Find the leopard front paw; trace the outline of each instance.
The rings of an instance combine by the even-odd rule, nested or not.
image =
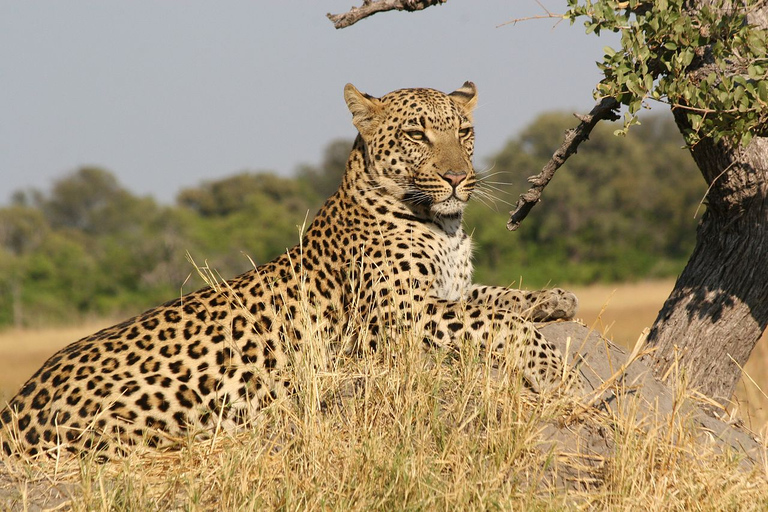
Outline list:
[[[574,293],[558,288],[554,288],[546,291],[542,291],[533,312],[532,319],[536,321],[570,320],[574,318],[578,309],[578,300]]]

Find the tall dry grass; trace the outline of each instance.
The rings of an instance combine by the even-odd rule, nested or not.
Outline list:
[[[524,388],[517,373],[496,366],[473,346],[456,353],[438,351],[424,355],[419,336],[403,336],[396,347],[352,357],[340,357],[331,365],[318,364],[321,351],[302,359],[291,371],[297,390],[295,397],[279,400],[266,407],[247,429],[235,433],[219,432],[205,440],[189,440],[173,451],[137,450],[124,459],[98,464],[90,457],[73,460],[5,459],[0,479],[0,501],[8,508],[44,507],[78,510],[436,510],[765,510],[768,506],[767,468],[743,466],[737,453],[721,452],[693,429],[681,406],[671,417],[634,419],[640,404],[629,402],[612,415],[596,410],[582,411],[574,395],[533,395]],[[577,432],[580,427],[603,433],[611,448],[603,452],[585,444],[555,445],[542,443],[542,432],[554,428]],[[685,386],[678,382],[678,402],[689,400]]]
[[[635,421],[631,404],[623,417],[592,411],[570,419],[572,428],[585,425],[603,430],[615,447],[606,455],[597,455],[588,447],[576,445],[558,448],[541,445],[540,433],[548,425],[558,426],[576,410],[574,397],[533,394],[525,390],[517,373],[496,368],[485,355],[470,347],[459,353],[436,352],[425,356],[418,341],[407,337],[397,350],[340,359],[329,368],[320,369],[308,359],[293,370],[297,396],[272,403],[249,428],[235,434],[221,433],[206,440],[183,443],[179,451],[136,451],[125,459],[99,464],[87,457],[79,460],[7,460],[3,494],[8,506],[22,508],[33,505],[81,510],[556,510],[571,508],[603,510],[761,510],[768,505],[768,486],[763,468],[741,469],[737,455],[719,453],[692,430],[684,414],[640,425]]]

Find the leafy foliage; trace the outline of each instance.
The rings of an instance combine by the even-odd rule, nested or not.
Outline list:
[[[542,201],[513,236],[505,230],[507,211],[488,212],[482,204],[470,204],[467,215],[468,230],[474,230],[476,272],[478,281],[508,284],[523,277],[525,286],[535,286],[613,281],[674,275],[683,267],[694,243],[695,213],[705,190],[693,161],[680,147],[683,142],[673,123],[667,118],[653,117],[625,138],[613,137],[611,125],[598,125],[592,133],[589,144],[583,145],[578,158],[568,160],[548,187]],[[481,188],[501,199],[512,197],[526,188],[525,178],[538,172],[561,142],[562,133],[573,124],[573,118],[567,114],[551,113],[542,115],[492,159]]]
[[[207,265],[227,278],[265,262],[297,243],[301,227],[339,185],[352,141],[332,141],[319,164],[299,167],[296,178],[283,178],[267,172],[239,174],[180,191],[175,206],[158,205],[152,198],[132,195],[105,169],[83,168],[55,183],[49,194],[16,192],[12,205],[0,209],[0,325],[58,323],[91,315],[130,315],[203,285],[185,256],[188,251],[199,265]],[[493,284],[509,284],[524,275],[527,287],[672,275],[682,266],[693,242],[693,214],[704,191],[688,153],[680,150],[682,141],[670,119],[651,118],[626,139],[610,136],[610,126],[598,127],[577,159],[569,161],[549,188],[542,204],[515,235],[505,230],[506,211],[489,211],[491,196],[509,200],[525,188],[524,178],[540,169],[573,121],[566,114],[542,115],[492,159],[493,167],[467,213],[467,228],[475,233],[477,280]]]
[[[753,135],[763,135],[768,125],[768,31],[747,24],[747,13],[763,0],[701,2],[702,6],[693,13],[688,0],[568,0],[569,9],[565,16],[573,22],[580,17],[586,17],[586,33],[608,30],[621,33],[621,50],[605,47],[603,61],[598,64],[604,76],[595,93],[598,97],[613,97],[628,107],[623,133],[637,121],[637,115],[647,99],[669,102],[675,108],[685,109],[691,126],[685,133],[686,141],[692,145],[703,137],[729,137],[748,145]],[[694,68],[702,72],[691,73]]]

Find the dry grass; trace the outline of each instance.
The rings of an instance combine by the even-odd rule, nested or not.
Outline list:
[[[567,508],[603,510],[761,510],[768,505],[768,486],[763,468],[740,469],[738,456],[720,454],[686,426],[691,423],[680,414],[641,426],[634,421],[635,404],[624,408],[626,416],[613,416],[590,409],[573,418],[566,431],[585,426],[603,431],[613,448],[605,457],[584,446],[543,447],[539,441],[542,428],[560,425],[575,409],[576,402],[567,396],[535,396],[524,390],[517,374],[496,370],[483,355],[469,349],[459,354],[436,353],[426,358],[417,343],[409,343],[396,353],[341,359],[332,369],[316,370],[312,364],[298,365],[294,377],[300,389],[295,397],[271,404],[248,430],[184,444],[180,450],[136,452],[122,460],[99,464],[88,459],[8,461],[4,492],[8,506],[24,508],[32,504],[78,510],[556,510]],[[565,467],[573,469],[562,478]]]
[[[275,402],[245,431],[182,444],[182,449],[168,452],[138,451],[125,459],[98,465],[90,460],[6,460],[6,470],[0,479],[0,507],[24,509],[32,505],[77,510],[533,510],[765,510],[768,506],[767,468],[744,469],[734,454],[720,453],[694,432],[683,412],[638,424],[633,416],[638,404],[616,408],[626,415],[610,415],[593,410],[580,413],[565,427],[562,420],[580,409],[570,396],[534,396],[524,390],[516,373],[495,370],[484,356],[470,348],[459,354],[436,353],[424,358],[418,343],[407,340],[396,352],[340,359],[333,366],[319,369],[308,359],[294,369],[298,392],[294,399]],[[541,429],[561,428],[570,433],[584,427],[602,433],[612,446],[605,455],[586,445],[553,447],[541,444]],[[653,307],[638,300],[641,295],[637,288],[628,294],[627,313]],[[29,357],[29,374],[44,358],[42,344],[34,344],[26,340],[35,355]],[[601,306],[582,291],[583,318]],[[617,293],[600,320],[605,324],[621,295]],[[8,331],[0,339],[2,354],[9,353]],[[688,400],[684,386],[679,386],[679,401]],[[61,338],[74,339],[80,334],[58,332]],[[608,334],[620,332],[618,319]],[[27,359],[19,351],[15,365]]]
[[[744,369],[744,374],[737,388],[734,400],[734,409],[738,410],[739,415],[752,430],[762,433],[764,437],[768,436],[768,330],[755,347]]]

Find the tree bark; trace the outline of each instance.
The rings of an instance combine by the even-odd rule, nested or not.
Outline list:
[[[745,364],[753,348],[768,324],[768,198],[766,194],[768,179],[768,139],[756,137],[746,150],[727,149],[721,144],[703,141],[691,151],[711,188],[708,197],[708,208],[698,228],[696,245],[693,253],[658,316],[648,338],[649,344],[658,348],[652,356],[656,375],[662,378],[675,363],[686,370],[690,384],[705,394],[721,402],[729,401],[741,375],[740,367]]]
[[[405,11],[411,12],[421,10],[434,5],[441,5],[448,0],[364,0],[360,7],[352,7],[349,12],[338,14],[327,13],[328,18],[333,24],[336,29],[345,28],[354,24],[363,19],[380,12],[384,12],[392,10]]]
[[[711,139],[704,139],[691,148],[691,153],[710,188],[706,197],[707,209],[697,230],[697,242],[693,253],[654,323],[648,338],[649,345],[657,349],[650,357],[657,377],[665,377],[675,365],[686,372],[689,384],[722,403],[729,401],[741,376],[741,369],[768,324],[768,138],[756,136],[746,148],[722,140],[716,143]],[[768,7],[762,7],[749,17],[752,23],[768,28]],[[699,65],[691,69],[690,76],[695,81],[709,73],[707,60],[703,57]],[[690,128],[684,110],[672,109],[680,131]],[[691,3],[702,5],[706,0]]]

